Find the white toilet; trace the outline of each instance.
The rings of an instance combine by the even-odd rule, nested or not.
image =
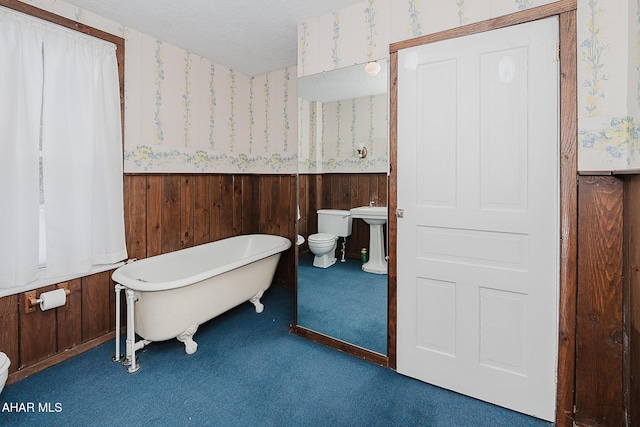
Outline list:
[[[315,255],[313,265],[316,267],[327,268],[336,263],[335,251],[337,246],[337,241],[339,237],[345,238],[351,234],[352,230],[352,218],[349,210],[322,209],[317,211],[318,221],[318,233],[308,236],[308,245],[311,252]]]
[[[6,381],[8,377],[8,371],[11,363],[9,358],[4,353],[0,352],[0,393],[1,393],[5,385]]]

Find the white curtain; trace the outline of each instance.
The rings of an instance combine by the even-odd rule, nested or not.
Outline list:
[[[120,261],[126,257],[124,242],[122,181],[122,148],[118,75],[114,46],[82,35],[65,32],[47,32],[44,36],[43,134],[42,139],[45,210],[47,229],[47,276],[87,272],[93,265]]]
[[[0,287],[10,287],[36,279],[38,267],[39,168],[39,142],[42,84],[41,30],[26,23],[17,15],[0,10]]]
[[[37,114],[35,130],[35,156],[16,165],[17,172],[7,182],[24,179],[24,168],[35,162],[35,189],[35,203],[38,204],[38,139],[40,112],[42,119],[42,151],[46,236],[46,277],[88,273],[94,265],[113,263],[126,258],[124,226],[122,176],[122,146],[118,76],[114,45],[76,32],[45,24],[42,28],[41,45],[34,56],[40,56],[40,79],[43,83],[41,92],[35,95]],[[33,202],[29,206],[7,207],[13,216],[20,216],[18,220],[32,225],[37,240],[38,209],[31,213]],[[0,253],[10,255],[9,259],[18,258],[10,252],[15,249],[0,236]],[[2,275],[0,286],[15,286],[24,284],[24,279],[8,284]],[[31,254],[33,243],[29,237],[28,259],[35,257],[37,269],[37,249]],[[22,137],[5,143],[10,145],[22,147]],[[3,82],[15,85],[14,80],[2,78]],[[5,41],[0,38],[0,50],[4,51]],[[8,227],[13,227],[17,219],[10,219]],[[9,200],[22,196],[11,194]],[[34,269],[31,261],[26,269]],[[17,193],[12,189],[6,189],[10,193]],[[20,194],[28,189],[19,189]]]

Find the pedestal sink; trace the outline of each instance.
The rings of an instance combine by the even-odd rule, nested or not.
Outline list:
[[[379,206],[364,206],[355,208],[349,210],[353,219],[362,219],[369,225],[370,229],[369,260],[362,267],[363,271],[379,274],[387,274],[387,263],[384,251],[385,246],[382,227],[387,221],[387,207]]]

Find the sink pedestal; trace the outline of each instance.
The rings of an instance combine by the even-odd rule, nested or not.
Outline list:
[[[369,224],[370,232],[369,255],[369,261],[362,265],[362,271],[378,274],[387,274],[388,269],[384,251],[384,242],[382,226],[381,224]]]
[[[359,218],[363,220],[369,225],[370,229],[369,258],[368,262],[362,265],[362,271],[378,274],[387,274],[387,263],[384,251],[385,246],[382,226],[387,223],[387,207],[379,207],[370,205],[356,208],[350,210],[352,218]]]

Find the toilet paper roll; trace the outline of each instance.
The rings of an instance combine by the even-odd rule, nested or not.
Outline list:
[[[64,289],[58,289],[48,292],[42,293],[40,296],[40,307],[42,311],[48,310],[62,306],[66,303],[66,293]]]

